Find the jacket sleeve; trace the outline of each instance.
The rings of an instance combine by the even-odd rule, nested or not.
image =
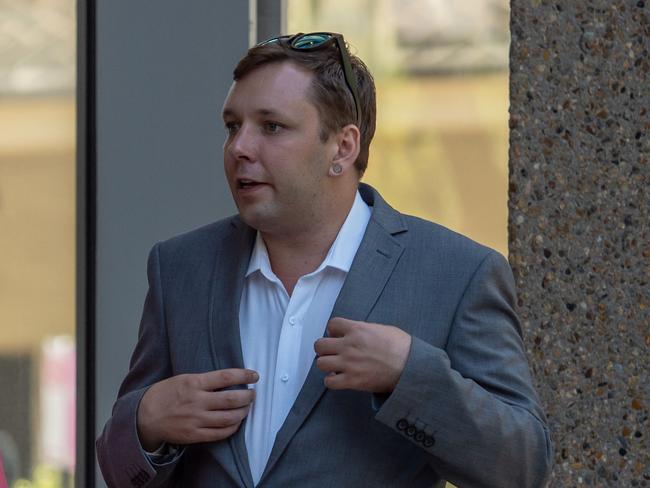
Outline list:
[[[183,448],[174,456],[160,464],[154,462],[141,446],[137,432],[137,412],[141,398],[151,385],[172,375],[167,339],[161,282],[159,245],[155,245],[149,255],[147,272],[149,285],[142,316],[137,344],[131,359],[129,371],[121,386],[110,417],[96,443],[98,461],[105,480],[109,488],[134,488],[171,486],[172,473],[183,453]]]
[[[553,453],[548,427],[533,386],[522,340],[520,326],[514,310],[515,293],[513,276],[507,262],[499,253],[491,252],[480,263],[469,282],[458,305],[444,350],[414,337],[406,364],[396,388],[382,403],[375,418],[427,451],[432,468],[444,478],[460,487],[545,487],[551,469]]]

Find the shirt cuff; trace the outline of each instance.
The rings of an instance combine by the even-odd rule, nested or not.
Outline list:
[[[145,451],[146,455],[153,464],[165,464],[173,459],[178,453],[180,446],[176,445],[169,444],[165,442],[159,448],[152,452]]]
[[[381,408],[390,395],[390,393],[373,393],[371,396],[371,406],[375,413],[377,413]]]

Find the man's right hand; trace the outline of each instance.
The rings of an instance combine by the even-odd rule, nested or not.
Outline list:
[[[137,414],[137,425],[139,438],[142,446],[147,452],[153,452],[165,442],[172,444],[188,444],[202,442],[218,441],[229,437],[236,432],[249,410],[256,393],[251,389],[239,389],[218,391],[231,386],[256,383],[260,377],[255,371],[243,369],[225,369],[197,374],[184,374],[168,378],[152,385],[142,397]]]

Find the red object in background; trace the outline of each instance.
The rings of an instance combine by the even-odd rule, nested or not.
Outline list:
[[[8,488],[8,484],[4,473],[3,462],[1,454],[0,457],[0,488]]]

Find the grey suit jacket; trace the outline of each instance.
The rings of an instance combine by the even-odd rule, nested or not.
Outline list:
[[[396,389],[385,398],[358,391],[328,391],[323,384],[324,374],[313,365],[302,389],[277,437],[259,487],[441,487],[445,478],[460,487],[543,487],[552,463],[552,449],[545,417],[534,391],[513,305],[515,298],[513,277],[502,255],[435,224],[399,213],[388,206],[374,189],[361,184],[361,195],[372,208],[372,217],[331,316],[398,326],[412,335],[412,347]],[[111,416],[97,442],[98,460],[109,487],[253,487],[242,429],[222,442],[188,445],[164,464],[152,463],[142,449],[137,438],[136,415],[139,401],[149,385],[173,375],[243,366],[238,320],[239,301],[255,233],[235,216],[156,245],[151,252],[148,264],[149,286],[137,344]]]

